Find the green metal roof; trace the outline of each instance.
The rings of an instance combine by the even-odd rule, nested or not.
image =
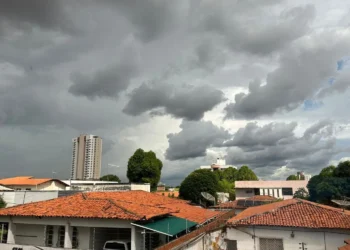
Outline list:
[[[177,217],[167,217],[162,219],[158,220],[145,224],[141,224],[131,223],[133,225],[150,230],[156,232],[170,236],[174,236],[183,231],[196,225],[197,225],[197,223]]]

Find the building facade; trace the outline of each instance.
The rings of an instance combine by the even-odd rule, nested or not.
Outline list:
[[[272,196],[276,198],[283,199],[292,199],[294,194],[299,188],[303,188],[307,191],[307,186],[308,180],[296,180],[294,181],[236,181],[235,184],[236,195],[236,199],[245,199],[257,195],[267,195]]]
[[[230,167],[237,169],[237,167],[235,166],[230,165],[226,165],[226,161],[223,159],[217,158],[217,159],[216,163],[213,163],[209,166],[200,166],[200,169],[207,169],[212,171],[223,170],[224,170]]]
[[[100,137],[93,135],[79,135],[81,136],[72,139],[73,145],[72,163],[71,174],[71,179],[75,180],[77,179],[81,180],[92,179],[99,179],[101,174],[102,147],[102,140]]]

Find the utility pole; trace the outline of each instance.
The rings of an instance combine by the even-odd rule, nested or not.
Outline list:
[[[298,244],[302,246],[299,247],[299,249],[303,250],[307,250],[307,248],[305,247],[307,244],[303,242]]]

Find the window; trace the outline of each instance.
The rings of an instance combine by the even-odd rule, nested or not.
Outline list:
[[[283,250],[283,240],[281,239],[274,239],[264,238],[260,238],[259,241],[260,246],[260,250]]]
[[[246,190],[247,195],[249,193],[253,193],[253,190],[249,189],[251,190]]]
[[[74,248],[78,248],[79,246],[78,233],[78,231],[77,227],[73,227],[72,236],[72,247]]]
[[[237,240],[226,240],[227,246],[226,250],[227,249],[232,250],[237,250]]]
[[[30,188],[26,188],[27,191],[30,191],[32,189]]]
[[[58,229],[58,234],[57,245],[55,246],[62,248],[64,247],[65,233],[65,227],[63,226],[59,226]]]
[[[282,195],[293,195],[293,189],[291,188],[282,188]]]
[[[54,231],[53,226],[49,225],[45,227],[45,246],[48,247],[52,247],[53,245],[53,237]]]
[[[260,189],[259,188],[255,188],[254,191],[254,195],[260,195]]]

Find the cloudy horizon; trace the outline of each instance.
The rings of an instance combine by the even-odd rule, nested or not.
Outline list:
[[[27,175],[38,177],[51,177],[54,171],[58,178],[68,179],[70,173],[72,153],[72,138],[84,134],[94,134],[103,137],[103,153],[102,174],[108,174],[107,163],[121,166],[113,172],[126,182],[127,161],[137,148],[154,151],[163,162],[162,183],[177,185],[191,172],[201,165],[209,165],[218,157],[224,157],[227,164],[236,166],[249,165],[261,179],[283,179],[299,170],[314,175],[328,165],[350,156],[350,118],[346,110],[350,103],[350,3],[338,0],[327,3],[323,1],[268,0],[258,1],[224,0],[220,1],[198,0],[159,1],[155,0],[53,0],[49,1],[37,0],[26,1],[14,0],[0,2],[0,156],[1,162],[0,177]]]

